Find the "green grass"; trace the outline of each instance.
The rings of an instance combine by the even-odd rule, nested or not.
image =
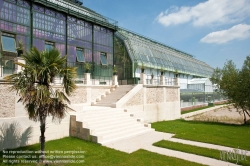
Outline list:
[[[174,121],[169,121],[157,122],[152,124],[152,128],[154,128],[158,131],[164,132],[171,133],[175,134],[174,138],[179,138],[183,139],[196,141],[209,143],[226,146],[234,148],[239,148],[247,150],[250,150],[249,137],[250,139],[250,125],[236,125],[226,124],[207,122],[185,121],[186,120],[172,120]]]
[[[185,111],[181,111],[181,114],[184,114],[197,111],[202,110],[204,109],[214,107],[212,106],[204,106],[206,107],[202,107],[189,110]]]
[[[195,163],[180,159],[166,156],[151,152],[144,150],[139,150],[133,153],[129,154],[112,149],[104,147],[98,144],[81,140],[76,138],[67,137],[65,138],[46,142],[46,146],[45,150],[48,151],[56,151],[54,150],[67,151],[73,150],[80,151],[85,151],[84,156],[85,163],[81,164],[57,164],[61,166],[71,165],[102,166],[129,166],[133,165],[142,166],[153,166],[158,165],[156,166],[179,165],[186,165],[195,166],[200,164]],[[16,149],[17,150],[23,150],[36,151],[40,149],[40,144],[35,144],[33,145]],[[2,162],[2,158],[3,154],[0,151],[0,164],[4,165]],[[26,163],[22,165],[27,165]]]
[[[220,152],[219,150],[211,149],[190,145],[174,142],[163,140],[153,144],[155,146],[170,149],[184,152],[194,154],[199,155],[216,159],[221,160],[220,156]],[[229,162],[233,163],[237,163],[241,165],[248,166],[250,166],[250,158],[248,155],[246,158],[242,157],[242,160],[240,155],[238,155],[238,162],[235,160],[230,160]],[[227,157],[225,154],[225,158],[223,160],[227,161]],[[242,151],[238,152],[241,153],[241,152]]]

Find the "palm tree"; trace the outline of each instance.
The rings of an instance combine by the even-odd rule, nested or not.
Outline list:
[[[20,97],[19,101],[23,103],[28,113],[30,119],[36,121],[40,121],[40,128],[41,134],[40,138],[41,146],[41,161],[43,162],[44,158],[45,140],[45,133],[46,117],[51,115],[53,120],[59,120],[59,122],[63,118],[68,107],[66,103],[70,103],[69,99],[67,98],[76,87],[73,79],[76,74],[75,68],[67,67],[66,62],[66,56],[62,57],[60,56],[60,52],[56,49],[51,49],[53,50],[39,52],[34,46],[29,53],[26,53],[22,56],[26,63],[15,63],[21,66],[24,70],[20,72],[6,77],[4,78],[13,82],[12,90],[16,90]],[[56,76],[63,78],[62,85],[63,88],[59,89],[53,89],[52,84]]]

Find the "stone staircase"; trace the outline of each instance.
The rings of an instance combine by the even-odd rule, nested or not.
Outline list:
[[[89,110],[78,112],[75,115],[71,115],[70,122],[71,123],[70,128],[70,135],[83,139],[88,140],[99,143],[103,145],[119,140],[143,134],[154,131],[154,129],[151,129],[151,124],[144,124],[142,120],[135,118],[133,114],[131,114],[120,108],[116,108],[98,107],[92,106],[91,110]]]
[[[106,95],[107,96],[103,95],[101,99],[92,105],[96,106],[100,106],[111,107],[112,104],[115,103],[125,95],[132,89],[133,89],[134,86],[132,85],[120,85],[120,86],[116,88],[111,90],[111,93]]]

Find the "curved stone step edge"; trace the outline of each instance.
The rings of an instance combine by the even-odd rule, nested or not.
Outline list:
[[[115,138],[113,139],[107,140],[103,140],[103,137],[100,138],[98,143],[102,145],[103,145],[114,142],[124,139],[130,138],[133,137],[147,133],[154,131],[153,128],[152,130],[148,130],[142,131],[138,133],[135,133],[120,137]],[[93,137],[92,135],[91,137]]]

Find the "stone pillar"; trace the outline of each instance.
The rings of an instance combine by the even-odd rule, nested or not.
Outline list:
[[[178,78],[179,77],[175,77],[174,80],[174,85],[178,86],[179,85]]]
[[[145,73],[141,73],[140,76],[140,84],[146,85],[146,74]]]
[[[165,85],[165,77],[166,76],[162,75],[160,77],[160,85]]]
[[[3,77],[3,63],[2,65],[0,61],[0,78]]]
[[[150,83],[152,86],[154,84],[154,80],[155,79],[151,78]]]
[[[91,85],[90,74],[91,73],[84,73],[84,84],[89,85]]]
[[[16,57],[14,61],[16,62],[25,64],[25,60],[21,57],[17,57],[17,59]],[[15,72],[13,73],[18,73],[22,71],[22,67],[19,65],[15,64]]]
[[[114,86],[118,85],[118,76],[117,75],[113,75],[112,80],[112,85],[116,85]]]

